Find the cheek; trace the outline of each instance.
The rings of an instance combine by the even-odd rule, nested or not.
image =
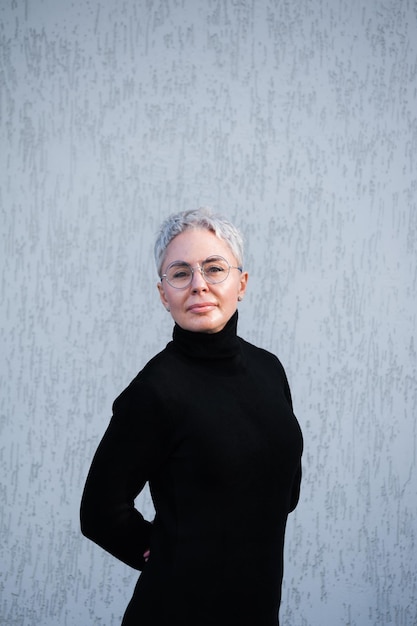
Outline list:
[[[176,301],[175,294],[172,294],[169,289],[160,289],[160,296],[163,306],[171,310],[172,311],[177,305]]]
[[[220,296],[224,306],[228,308],[232,308],[236,305],[238,294],[238,286],[235,284],[228,286],[227,290],[224,291]]]
[[[167,301],[171,309],[172,310],[179,309],[181,306],[183,299],[181,298],[181,294],[173,293],[169,293],[167,296]]]
[[[238,281],[232,281],[234,282],[230,284],[228,291],[228,295],[231,299],[236,298],[240,290],[240,282]]]

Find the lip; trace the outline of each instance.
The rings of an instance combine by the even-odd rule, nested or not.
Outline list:
[[[217,306],[215,303],[211,302],[200,302],[192,305],[187,308],[188,311],[195,313],[201,313],[206,312],[213,309]]]

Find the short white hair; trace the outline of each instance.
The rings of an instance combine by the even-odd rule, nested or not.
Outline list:
[[[205,229],[212,232],[229,246],[239,265],[243,266],[243,238],[241,233],[229,220],[222,216],[213,213],[211,209],[207,207],[201,207],[194,210],[189,210],[170,215],[161,225],[154,247],[154,255],[159,277],[162,273],[162,266],[168,245],[176,236],[189,229]]]

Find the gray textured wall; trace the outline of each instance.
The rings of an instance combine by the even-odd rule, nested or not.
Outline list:
[[[151,356],[169,341],[172,323],[158,301],[151,250],[156,227],[169,212],[208,204],[232,217],[246,233],[250,288],[240,313],[240,335],[278,354],[287,370],[306,443],[302,499],[288,526],[282,616],[283,626],[410,626],[417,623],[417,486],[416,475],[417,349],[417,6],[415,0],[73,0],[2,0],[0,10],[1,409],[0,438],[0,624],[22,626],[117,626],[131,593],[137,575],[79,535],[78,502],[91,458],[109,420],[112,400]],[[151,516],[150,500],[145,494],[138,504]]]

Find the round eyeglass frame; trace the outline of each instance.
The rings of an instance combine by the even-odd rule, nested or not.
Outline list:
[[[187,289],[192,283],[195,270],[199,270],[204,280],[210,284],[220,284],[227,280],[231,269],[238,269],[241,273],[244,269],[240,266],[232,266],[223,256],[215,255],[204,260],[201,265],[199,264],[193,268],[190,264],[184,261],[175,261],[168,265],[165,273],[160,276],[161,281],[165,278],[168,284],[175,289]],[[174,266],[187,268],[191,271],[189,281],[184,285],[178,286],[171,283],[168,278],[168,270]],[[213,278],[207,275],[204,270],[204,264],[211,261],[214,263],[216,260],[219,261],[225,262],[228,268],[227,274],[220,280],[213,280]]]

